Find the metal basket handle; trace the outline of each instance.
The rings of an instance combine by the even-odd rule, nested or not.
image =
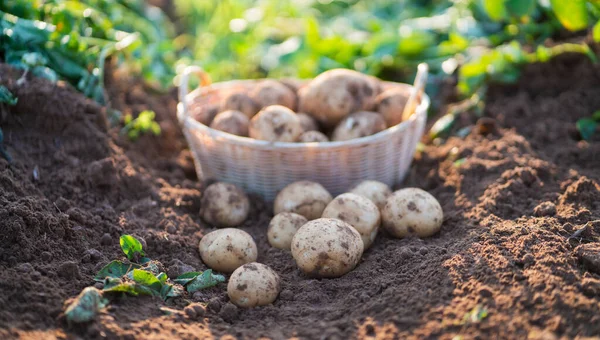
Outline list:
[[[200,80],[200,87],[208,86],[211,85],[212,81],[208,73],[205,72],[201,67],[197,66],[189,66],[184,69],[182,74],[179,89],[179,101],[182,105],[184,119],[188,117],[189,113],[187,99],[189,84],[189,77],[193,74],[197,76]]]
[[[413,87],[411,88],[411,92],[408,100],[403,112],[402,121],[405,121],[410,118],[411,115],[416,112],[416,109],[420,103],[419,99],[421,98],[424,92],[424,88],[427,81],[428,73],[428,64],[424,63],[419,63],[418,68]]]

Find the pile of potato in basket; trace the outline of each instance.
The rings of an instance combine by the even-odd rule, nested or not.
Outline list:
[[[303,143],[337,141],[343,141],[372,135],[401,122],[404,108],[410,95],[408,89],[399,86],[386,89],[378,78],[347,69],[335,69],[322,73],[308,83],[292,80],[261,80],[251,90],[230,93],[217,105],[210,106],[192,105],[190,110],[193,117],[200,122],[214,129],[240,136],[274,142],[298,142]]]
[[[278,193],[274,202],[274,215],[268,227],[267,235],[269,244],[273,247],[290,251],[299,269],[310,277],[336,278],[349,272],[357,266],[365,250],[371,246],[381,226],[392,237],[401,238],[409,236],[427,237],[439,232],[443,219],[443,211],[438,201],[426,191],[416,188],[405,188],[394,192],[384,183],[368,180],[357,184],[347,192],[334,198],[322,185],[309,181],[300,181],[289,184]],[[279,275],[268,266],[257,262],[258,251],[257,246],[251,235],[240,229],[235,228],[243,223],[249,215],[250,202],[244,191],[231,183],[217,182],[208,186],[202,195],[200,214],[204,221],[221,229],[206,234],[199,243],[199,250],[202,261],[213,270],[231,274],[227,288],[227,292],[231,302],[241,307],[251,307],[269,304],[276,300],[281,289]]]

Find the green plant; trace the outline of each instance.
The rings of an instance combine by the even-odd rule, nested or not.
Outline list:
[[[582,139],[585,140],[590,140],[593,136],[600,125],[600,111],[595,111],[591,117],[581,118],[576,123],[576,127],[579,132]]]
[[[123,120],[125,124],[121,131],[122,134],[126,134],[131,140],[136,140],[143,134],[150,132],[155,135],[159,135],[161,133],[161,129],[159,125],[155,120],[155,112],[153,111],[145,110],[140,113],[134,120],[130,114],[125,116]]]

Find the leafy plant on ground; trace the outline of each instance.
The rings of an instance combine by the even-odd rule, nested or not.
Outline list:
[[[579,119],[576,123],[576,127],[580,135],[583,140],[591,140],[597,129],[600,124],[600,111],[596,111],[589,117]]]
[[[144,110],[135,119],[129,114],[124,117],[124,126],[121,131],[121,133],[126,135],[132,140],[136,140],[143,134],[150,132],[155,135],[159,135],[161,133],[161,129],[159,125],[155,120],[155,111]]]
[[[6,109],[4,105],[13,106],[17,104],[18,100],[5,86],[1,85],[0,84],[0,123],[3,118]],[[4,139],[4,135],[2,130],[0,127],[0,156],[7,160],[7,161],[11,162],[12,158],[8,152],[4,148],[3,143]]]

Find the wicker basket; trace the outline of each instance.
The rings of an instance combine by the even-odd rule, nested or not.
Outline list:
[[[270,202],[282,188],[294,181],[309,180],[320,183],[334,196],[345,192],[358,182],[366,179],[377,180],[391,186],[402,181],[410,166],[417,144],[423,134],[430,99],[423,92],[421,101],[410,118],[397,125],[373,135],[347,141],[319,143],[293,143],[271,142],[242,137],[212,129],[194,119],[189,113],[188,104],[193,101],[195,105],[208,105],[216,103],[233,91],[249,91],[259,80],[237,80],[211,84],[207,75],[198,67],[188,67],[181,77],[180,100],[177,110],[177,114],[194,159],[197,175],[200,180],[212,179],[236,184],[249,192],[258,194]],[[206,85],[188,93],[188,82],[190,74],[198,74]],[[407,84],[384,82],[384,88],[395,87],[413,88]]]

